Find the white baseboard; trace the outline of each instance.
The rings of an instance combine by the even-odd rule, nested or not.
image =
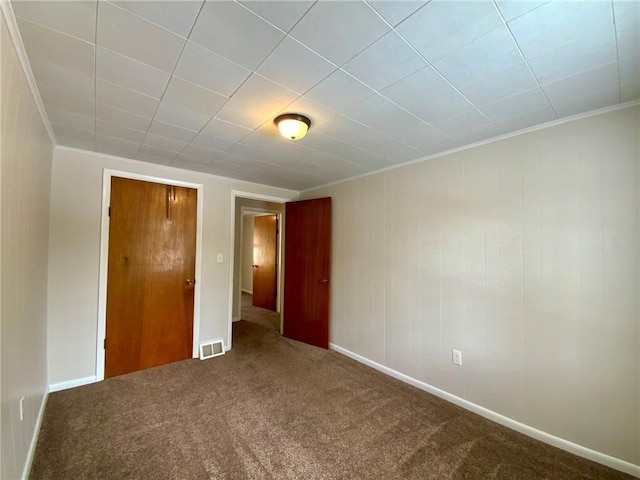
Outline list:
[[[241,320],[241,317],[239,316],[235,317],[233,317],[232,320],[233,322],[237,322],[237,321]]]
[[[67,381],[57,383],[49,385],[49,392],[55,392],[72,388],[89,384],[96,382],[96,375],[93,376],[85,377]]]
[[[253,294],[252,290],[245,289],[241,289],[243,293],[247,293],[248,294],[253,295]]]
[[[517,431],[538,440],[574,454],[636,477],[640,478],[640,466],[585,447],[537,429],[451,394],[438,388],[392,369],[335,344],[331,343],[329,348],[388,375],[473,412],[497,423]]]
[[[31,441],[29,449],[23,470],[22,477],[23,480],[28,480],[30,473],[40,432],[48,397],[49,392],[45,390],[41,403],[39,411]]]

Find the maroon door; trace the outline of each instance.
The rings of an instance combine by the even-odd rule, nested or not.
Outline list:
[[[283,314],[284,336],[296,340],[327,349],[329,342],[330,265],[331,259],[331,197],[285,203],[285,226],[284,303]]]

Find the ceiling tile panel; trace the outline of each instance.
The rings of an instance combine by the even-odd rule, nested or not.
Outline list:
[[[569,116],[615,104],[619,102],[620,94],[619,88],[612,89],[598,92],[577,98],[574,98],[565,102],[554,103],[553,106],[559,117]]]
[[[74,128],[86,131],[95,131],[95,122],[94,117],[82,115],[67,111],[54,108],[47,108],[47,115],[50,122],[57,125]]]
[[[159,98],[161,97],[170,79],[170,75],[162,71],[103,48],[98,47],[97,51],[96,70],[96,77],[107,81],[144,94],[152,97]]]
[[[95,142],[96,138],[96,133],[93,131],[88,131],[83,129],[79,129],[68,126],[59,125],[52,123],[51,125],[55,135],[63,137],[68,137],[89,142]]]
[[[306,96],[300,97],[292,103],[286,106],[280,113],[302,113],[310,119],[312,124],[312,128],[328,120],[337,115],[337,113],[321,104],[312,100]]]
[[[410,146],[422,145],[431,140],[441,140],[442,136],[435,129],[405,110],[379,95],[373,95],[354,107],[345,111],[345,115],[369,127]]]
[[[626,22],[633,22],[640,25],[640,3],[632,0],[613,0],[613,8],[616,25]]]
[[[135,130],[144,131],[148,129],[151,122],[151,117],[147,117],[141,116],[129,111],[114,107],[110,105],[98,103],[96,106],[96,118],[100,120]]]
[[[316,150],[320,152],[326,153],[356,164],[364,165],[369,162],[383,162],[384,160],[381,156],[325,134],[319,131],[314,131],[314,135],[307,135],[304,139],[304,147]]]
[[[257,72],[275,82],[299,93],[303,93],[334,71],[336,67],[294,39],[287,37],[273,51],[258,68]]]
[[[205,3],[193,29],[190,39],[195,42],[249,69],[255,69],[277,45],[284,37],[285,33],[271,25],[238,3],[221,1],[211,1]]]
[[[198,132],[186,129],[155,120],[150,126],[148,130],[148,133],[165,137],[187,143],[194,139]]]
[[[620,60],[619,65],[620,80],[620,84],[624,86],[629,85],[640,83],[640,56],[636,56],[628,57]]]
[[[554,112],[548,105],[540,109],[531,111],[527,111],[510,118],[502,120],[496,124],[506,133],[508,133],[530,127],[556,119],[556,115]]]
[[[46,87],[54,90],[61,89],[72,92],[74,97],[83,99],[89,102],[93,102],[95,97],[95,81],[93,75],[66,68],[56,64],[39,61],[32,61],[31,66],[38,87]]]
[[[150,161],[159,163],[164,164],[168,164],[172,160],[176,158],[178,153],[174,151],[147,145],[144,145],[140,147],[138,154],[138,158],[144,157],[145,161]]]
[[[565,44],[560,45],[551,51],[542,51],[536,55],[530,56],[527,60],[537,78],[540,83],[547,83],[615,61],[617,57],[616,42],[612,29],[606,29],[602,31],[593,31],[588,37],[581,37]]]
[[[444,116],[438,119],[433,121],[433,125],[447,136],[454,137],[460,132],[462,132],[489,126],[492,122],[479,111],[474,110],[462,114],[449,117]],[[441,138],[436,140],[439,141],[443,139]]]
[[[498,136],[502,134],[501,130],[496,126],[490,124],[467,131],[459,132],[451,138],[456,142],[456,146],[460,146],[477,142],[493,137]]]
[[[509,22],[509,26],[515,38],[526,57],[556,49],[558,45],[562,45],[576,39],[585,38],[594,32],[601,32],[613,29],[613,23],[611,2],[595,1],[573,2],[559,0],[547,3]]]
[[[48,0],[46,1],[13,1],[11,4],[16,17],[40,24],[86,41],[95,44],[95,34],[97,1],[54,1]]]
[[[618,68],[617,63],[612,63],[607,65],[559,80],[542,86],[542,87],[550,101],[554,104],[568,101],[573,99],[605,90],[615,89],[619,87]]]
[[[512,67],[523,64],[523,59],[515,43],[505,26],[501,26],[496,29],[476,39],[437,61],[434,65],[450,82],[459,87],[473,83],[486,77],[507,70]]]
[[[127,11],[105,2],[100,2],[98,10],[98,44],[105,48],[147,64],[168,73],[172,73],[184,45],[185,39],[143,19]]]
[[[135,158],[138,160],[150,163],[166,166],[170,165],[174,160],[171,154],[172,152],[168,154],[161,150],[150,150],[155,153],[148,153],[147,149],[151,149],[151,147],[142,147],[146,150],[138,152]]]
[[[318,1],[290,32],[292,36],[337,65],[342,65],[347,61],[388,32],[390,28],[370,7],[363,2],[357,1],[338,2],[330,1]]]
[[[135,158],[136,155],[140,147],[140,143],[101,134],[97,134],[97,150],[103,153],[131,158]]]
[[[250,1],[240,1],[241,4],[248,8],[261,17],[287,33],[304,15],[311,7],[315,1],[307,0],[286,1],[274,0],[267,1],[261,0],[254,0]]]
[[[131,141],[140,144],[143,140],[146,132],[129,129],[120,125],[110,123],[98,120],[96,122],[96,130],[98,134],[107,135],[113,137]]]
[[[197,145],[190,144],[180,153],[179,158],[186,159],[190,159],[193,161],[200,161],[204,163],[207,163],[214,159],[219,157],[223,152],[221,151],[212,149]]]
[[[305,94],[305,98],[315,101],[335,111],[339,111],[355,104],[367,97],[374,94],[374,90],[368,87],[342,70],[338,70],[332,74]]]
[[[95,104],[91,101],[86,100],[71,90],[65,90],[63,91],[52,89],[45,87],[39,87],[40,95],[46,109],[53,108],[86,116],[91,117],[95,116]]]
[[[56,135],[56,139],[59,145],[63,145],[69,147],[76,148],[89,151],[96,151],[96,140],[86,140],[78,139],[61,135]]]
[[[551,0],[496,0],[496,3],[501,13],[507,22],[524,14],[549,2]]]
[[[256,128],[270,119],[283,108],[295,100],[299,96],[294,92],[276,84],[265,78],[254,74],[249,78],[223,108],[216,114],[217,118],[252,129]]]
[[[209,135],[201,133],[195,137],[191,143],[194,145],[202,146],[216,150],[224,151],[232,147],[236,143],[231,141]]]
[[[505,97],[510,97],[516,94],[536,87],[538,84],[528,68],[524,62],[520,62],[507,70],[490,75],[479,80],[471,84],[460,87],[460,91],[473,103],[479,105],[483,105],[494,102]]]
[[[418,116],[428,122],[443,116],[449,116],[463,113],[472,110],[473,106],[429,66],[382,90],[382,94]]]
[[[186,38],[190,31],[193,25],[203,3],[203,0],[194,1],[190,0],[170,1],[166,0],[158,1],[138,1],[110,1],[110,2],[168,30]]]
[[[624,58],[630,56],[636,56],[640,54],[640,22],[627,20],[616,24],[616,32],[619,58]],[[636,5],[640,5],[639,1]]]
[[[199,170],[209,162],[206,161],[195,159],[179,154],[175,159],[171,161],[170,166],[177,168],[181,168],[189,170]]]
[[[390,25],[395,26],[419,9],[421,7],[427,3],[427,1],[395,0],[371,0],[368,2]]]
[[[18,24],[23,42],[30,62],[40,61],[45,62],[93,76],[94,72],[95,59],[94,44],[70,36],[37,24],[18,19]]]
[[[250,75],[251,71],[230,61],[223,57],[195,43],[188,41],[179,60],[175,71],[175,75],[189,81],[226,96],[233,94],[237,89]]]
[[[149,146],[178,153],[178,152],[182,151],[187,144],[187,142],[182,141],[161,136],[152,134],[147,134],[145,138],[143,143],[145,146]]]
[[[215,118],[213,118],[203,129],[202,133],[228,140],[234,142],[238,142],[248,135],[252,130],[244,127]]]
[[[492,2],[457,2],[445,0],[433,0],[398,26],[397,31],[406,39],[423,55],[430,61],[434,62],[475,39],[501,26],[503,22],[498,12]]]
[[[165,100],[160,103],[160,105],[153,120],[171,124],[188,130],[199,131],[210,121],[211,115],[189,109],[182,106],[176,105]]]
[[[170,82],[163,97],[164,101],[192,110],[206,114],[210,117],[214,116],[227,101],[227,97],[176,77],[173,77]]]
[[[405,77],[423,68],[427,65],[423,58],[414,51],[396,32],[392,31],[387,34],[343,66],[343,69],[375,89],[380,90]]]
[[[342,140],[366,150],[373,152],[377,155],[384,157],[386,162],[390,162],[397,163],[418,157],[420,152],[400,142],[385,136],[379,132],[346,117],[333,118],[331,122],[326,122],[318,127],[318,130],[335,138]]]
[[[550,106],[542,90],[536,87],[530,90],[497,101],[481,107],[482,111],[493,121],[495,122],[518,116],[523,112],[527,112],[540,110]]]
[[[636,100],[640,97],[640,82],[633,84],[622,85],[620,91],[620,102],[626,102]]]
[[[96,80],[96,102],[127,110],[144,117],[152,117],[159,104],[159,100],[155,98],[151,97],[99,79]]]

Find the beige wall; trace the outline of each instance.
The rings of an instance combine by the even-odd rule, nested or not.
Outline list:
[[[639,109],[635,107],[563,124],[304,194],[305,198],[331,195],[334,207],[331,342],[353,352],[474,403],[551,434],[632,463],[640,465],[639,190]],[[451,349],[463,351],[463,367],[451,364]]]
[[[204,213],[201,288],[200,340],[220,338],[229,340],[228,318],[230,294],[231,208],[232,190],[282,197],[293,196],[295,192],[193,172],[85,152],[56,148],[54,152],[52,188],[49,295],[48,363],[50,385],[95,375],[100,247],[102,180],[104,168],[148,175],[174,180],[204,184]],[[224,253],[224,263],[216,263],[217,253]]]
[[[252,266],[253,262],[253,236],[254,216],[244,216],[243,219],[242,240],[243,244],[242,259],[242,280],[241,282],[243,291],[252,292],[253,290],[253,270]]]
[[[1,73],[0,94],[1,111],[0,130],[0,200],[1,238],[0,245],[2,298],[0,306],[1,422],[1,478],[8,479],[21,478],[27,462],[31,443],[37,434],[36,430],[39,414],[44,401],[47,387],[46,340],[47,264],[52,143],[49,138],[26,81],[14,46],[8,32],[4,17],[0,14]],[[24,396],[24,420],[20,422],[19,403]]]

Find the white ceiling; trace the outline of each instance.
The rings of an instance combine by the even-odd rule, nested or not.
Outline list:
[[[24,1],[13,1],[12,5],[40,94],[59,144],[287,188],[302,190],[417,159],[425,156],[575,114],[640,98],[640,1],[556,1],[376,1]],[[278,135],[273,117],[288,112],[309,115],[313,125],[305,138],[291,143]]]

